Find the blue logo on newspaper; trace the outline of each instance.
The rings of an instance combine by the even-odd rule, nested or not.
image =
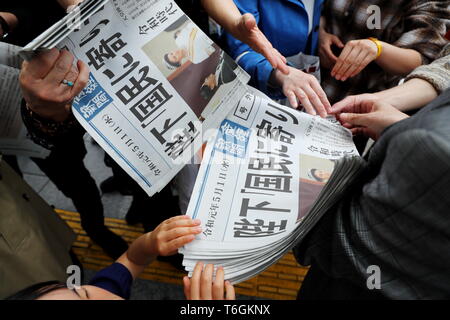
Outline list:
[[[247,128],[228,120],[224,120],[221,125],[219,129],[219,133],[216,139],[215,146],[214,145],[215,150],[222,152],[222,153],[231,155],[237,158],[244,158],[246,154],[246,151],[250,136],[251,131]]]
[[[73,106],[84,118],[87,122],[91,120],[103,109],[110,104],[113,100],[107,93],[100,85],[95,78],[91,72],[89,79],[89,81],[87,85],[78,96],[74,99]]]

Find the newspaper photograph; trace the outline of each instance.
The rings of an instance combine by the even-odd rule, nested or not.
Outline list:
[[[310,115],[278,104],[272,101],[247,93],[222,123],[215,136],[209,140],[189,206],[187,214],[202,221],[203,232],[193,241],[179,251],[184,254],[183,264],[190,273],[198,260],[224,267],[226,277],[236,283],[244,280],[253,275],[255,271],[271,265],[268,254],[279,255],[281,246],[285,249],[292,247],[292,237],[295,237],[300,225],[310,226],[308,218],[335,170],[343,172],[353,165],[350,160],[344,167],[338,167],[337,163],[342,159],[351,159],[359,155],[353,142],[351,132],[333,121]],[[331,203],[326,201],[321,206]],[[249,268],[248,263],[254,266]]]
[[[99,144],[150,196],[161,190],[194,155],[201,147],[209,129],[216,128],[245,93],[248,76],[184,14],[174,1],[162,0],[128,1],[124,0],[106,1],[85,0],[79,7],[79,14],[82,18],[76,29],[58,42],[59,35],[65,35],[70,26],[60,23],[52,27],[46,38],[40,38],[29,44],[23,51],[24,56],[29,56],[31,52],[42,50],[57,41],[57,48],[65,48],[87,64],[91,72],[88,85],[75,99],[73,105],[74,115],[87,131]],[[90,15],[84,13],[89,9]]]

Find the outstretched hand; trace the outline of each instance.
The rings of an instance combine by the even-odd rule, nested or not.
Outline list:
[[[238,39],[247,44],[254,50],[259,53],[263,55],[270,63],[274,69],[279,69],[283,74],[288,74],[289,70],[286,64],[287,63],[286,59],[278,50],[274,48],[270,42],[258,27],[255,19],[253,15],[249,13],[245,13],[239,20],[235,29],[236,31],[234,34]]]
[[[409,116],[399,110],[393,106],[385,102],[378,100],[371,95],[362,95],[347,98],[333,106],[333,112],[336,116],[343,126],[351,130],[354,135],[363,134],[375,140],[379,138],[384,130],[390,126],[409,117]]]

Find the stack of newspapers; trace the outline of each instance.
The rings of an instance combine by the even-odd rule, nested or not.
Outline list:
[[[338,200],[364,169],[364,161],[359,157],[350,132],[333,119],[323,119],[278,104],[246,85],[250,77],[193,23],[172,0],[117,1],[99,0],[85,0],[68,15],[20,51],[23,59],[31,59],[37,53],[54,48],[69,50],[74,56],[88,64],[91,71],[88,84],[73,101],[72,110],[77,120],[108,154],[151,196],[166,186],[207,143],[200,169],[192,193],[187,214],[202,221],[202,233],[191,243],[180,249],[184,256],[183,265],[190,274],[198,261],[224,266],[226,279],[236,283],[249,279],[273,264],[301,240]]]
[[[203,232],[195,240],[180,250],[184,257],[183,264],[190,275],[197,261],[224,267],[226,279],[238,283],[253,277],[276,262],[299,242],[323,215],[339,200],[344,190],[356,180],[365,166],[353,143],[351,133],[334,121],[311,116],[248,93],[222,123],[216,135],[209,141],[188,209],[188,215],[201,220]]]

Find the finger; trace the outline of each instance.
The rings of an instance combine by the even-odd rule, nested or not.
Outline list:
[[[302,89],[298,88],[295,91],[296,95],[298,99],[302,104],[308,114],[315,115],[317,115],[317,113],[314,108],[310,102],[308,97]]]
[[[24,67],[26,68],[26,71],[30,73],[34,78],[42,79],[46,77],[53,67],[58,59],[60,55],[60,51],[54,47],[53,49],[43,52],[42,52],[37,56],[31,60],[24,63]]]
[[[289,69],[287,65],[287,60],[277,49],[273,48],[274,51],[278,61],[277,65],[277,69],[281,71],[284,74],[288,75],[289,73]]]
[[[177,215],[179,216],[172,217],[162,222],[161,225],[166,226],[170,224],[175,221],[181,220],[185,220],[190,219],[192,218],[187,215]]]
[[[226,296],[226,300],[235,300],[235,292],[234,287],[229,281],[225,281]]]
[[[190,280],[188,276],[184,276],[186,277],[183,277],[184,291],[184,295],[185,293],[186,300],[191,300],[191,285]]]
[[[219,267],[216,272],[216,276],[213,283],[213,292],[212,290],[213,297],[212,295],[213,300],[223,300],[224,296],[224,271],[223,267]]]
[[[288,63],[287,62],[287,61],[286,57],[279,52],[275,47],[274,49],[276,53],[277,53],[284,64]]]
[[[298,107],[298,101],[296,95],[294,91],[289,91],[286,96],[288,99],[291,106],[295,109],[299,108]]]
[[[368,124],[368,118],[367,114],[347,113],[342,113],[340,116],[340,118],[343,122],[348,123],[354,126],[367,126]]]
[[[308,99],[312,105],[313,107],[320,116],[324,118],[327,116],[327,112],[324,105],[323,104],[317,95],[311,87],[303,87],[303,91],[305,92],[308,97]]]
[[[86,86],[88,84],[90,71],[88,67],[83,61],[79,60],[77,63],[78,71],[78,75],[71,90],[71,93],[73,97],[77,96]]]
[[[69,71],[65,76],[64,79],[65,79],[73,83],[75,82],[75,81],[78,77],[79,72],[77,68],[76,67],[72,65],[72,66]]]
[[[339,70],[336,71],[335,79],[340,80],[344,81],[344,75],[351,66],[353,65],[356,58],[359,55],[360,51],[358,48],[354,47],[349,53],[343,60],[343,63]]]
[[[315,78],[312,82],[311,80],[311,86],[312,88],[315,92],[324,106],[326,110],[327,113],[331,113],[331,105],[325,92],[319,83]]]
[[[204,300],[211,300],[212,298],[212,280],[214,269],[213,265],[212,264],[208,264],[203,271],[201,278],[200,295],[201,299]]]
[[[373,59],[371,57],[369,53],[360,64],[358,68],[350,75],[350,78],[354,77],[360,73],[361,71],[367,67],[369,63],[371,63]]]
[[[201,233],[202,229],[202,228],[197,226],[195,227],[179,227],[166,231],[164,231],[164,239],[167,241],[171,241],[176,239],[179,238],[190,235],[195,235]]]
[[[334,78],[346,64],[347,66],[347,61],[346,59],[353,49],[353,45],[351,45],[347,44],[344,48],[341,54],[338,58],[336,64],[331,73],[331,74]]]
[[[349,73],[349,75],[358,67],[361,60],[365,57],[365,53],[364,51],[359,49],[360,48],[354,48],[347,58],[348,63],[345,67],[341,69],[340,74],[338,74],[336,78],[338,79],[338,77],[339,77],[341,81],[345,81],[348,77],[346,77],[346,74]]]
[[[349,96],[334,104],[331,109],[331,113],[333,114],[337,114],[337,115],[345,111],[350,112],[355,103],[355,97],[353,96]]]
[[[193,235],[186,235],[167,242],[166,246],[167,247],[163,250],[162,255],[170,255],[176,253],[177,250],[187,244],[195,240],[195,236]]]
[[[45,78],[48,82],[56,84],[60,84],[64,79],[65,76],[69,71],[73,65],[74,57],[71,53],[66,50],[62,50],[59,56],[50,72],[49,72]]]
[[[351,61],[354,61],[349,67],[343,74],[342,82],[343,81],[345,81],[352,76],[355,71],[358,70],[365,60],[368,54],[370,54],[363,50],[359,52],[359,54]]]
[[[203,269],[203,265],[204,266],[202,262],[198,262],[194,268],[194,269],[191,280],[190,289],[191,287],[190,294],[191,300],[199,300],[200,298],[200,282]]]
[[[343,43],[340,39],[340,38],[334,35],[331,38],[332,43],[339,47],[340,48],[344,48],[345,45]]]
[[[255,28],[258,28],[256,22],[256,20],[253,15],[249,13],[245,13],[242,18],[245,26],[247,30],[247,31],[251,31]]]
[[[193,220],[189,218],[190,219],[181,219],[175,220],[171,222],[164,224],[162,230],[165,231],[171,231],[178,228],[192,227],[196,227],[200,226],[201,222],[199,219],[197,219]]]

